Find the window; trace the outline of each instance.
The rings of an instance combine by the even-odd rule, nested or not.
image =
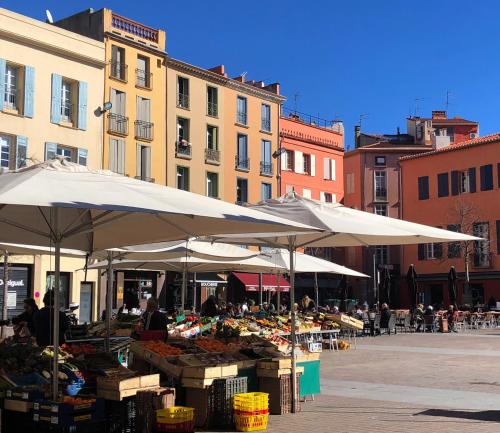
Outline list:
[[[177,78],[177,106],[181,108],[189,109],[189,79],[179,76]]]
[[[207,89],[207,114],[208,116],[217,117],[218,115],[218,89],[214,87],[208,86]]]
[[[446,135],[450,138],[450,142],[454,142],[454,128],[452,127],[448,127],[446,130]]]
[[[389,260],[388,256],[389,254],[388,253],[389,251],[387,246],[376,246],[375,249],[375,261],[377,266],[380,265],[387,265]]]
[[[418,178],[418,190],[419,200],[425,200],[429,199],[429,180],[428,176],[423,176]]]
[[[386,157],[384,156],[375,156],[375,166],[385,166],[386,164]]]
[[[480,189],[481,191],[485,191],[492,190],[493,188],[493,168],[492,164],[488,164],[480,167]]]
[[[442,173],[437,175],[438,187],[438,197],[445,197],[449,196],[449,177],[448,173]]]
[[[281,169],[284,170],[293,171],[294,169],[294,152],[290,150],[285,150],[285,152],[281,154],[280,159],[281,157]]]
[[[111,56],[111,63],[110,76],[123,81],[127,81],[127,69],[125,61],[125,49],[121,47],[115,46],[117,45],[112,45]]]
[[[271,142],[267,140],[261,140],[261,158],[260,173],[261,175],[272,176],[273,172],[272,154],[271,149]]]
[[[305,198],[310,199],[312,198],[311,190],[306,188],[303,188],[302,192],[302,196]]]
[[[218,149],[218,127],[210,125],[207,125],[207,149],[216,150]]]
[[[236,122],[239,124],[243,125],[247,125],[247,98],[238,95],[237,100],[237,118]]]
[[[479,267],[486,267],[490,265],[489,235],[489,222],[481,222],[477,223],[473,223],[473,235],[484,239],[479,241],[474,241],[474,266]]]
[[[248,202],[248,183],[247,179],[243,178],[237,178],[236,194],[237,196],[237,204],[242,204]]]
[[[324,168],[323,173],[324,173],[323,178],[326,180],[336,180],[336,161],[333,159],[328,158],[324,158],[323,160],[324,164]]]
[[[374,172],[375,188],[375,201],[387,201],[387,185],[386,172],[384,171],[376,171]]]
[[[111,110],[108,114],[108,132],[115,134],[126,135],[128,134],[128,117],[126,117],[126,93],[115,89],[111,89],[110,92],[112,106]]]
[[[150,59],[144,56],[138,55],[137,59],[136,78],[136,86],[150,89],[151,87]]]
[[[311,173],[311,155],[307,154],[303,154],[303,173],[306,174],[310,175]]]
[[[442,259],[442,243],[429,243],[427,244],[418,244],[418,260],[425,260]]]
[[[261,130],[269,132],[271,131],[271,109],[270,105],[265,104],[261,104]]]
[[[184,166],[177,166],[177,174],[176,172],[177,180],[177,188],[181,190],[188,191],[189,191],[189,168]]]
[[[346,192],[347,194],[351,194],[355,192],[355,177],[354,173],[347,173],[346,178]]]
[[[154,181],[151,178],[151,147],[140,144],[137,144],[137,164],[136,169],[137,173],[136,178],[146,181]]]
[[[34,79],[35,69],[30,66],[23,66],[12,63],[4,59],[0,58],[0,81],[1,85],[0,92],[0,110],[11,110],[26,117],[33,117],[34,105]]]
[[[327,203],[333,203],[333,198],[332,193],[329,193],[325,192],[324,195],[324,201]]]
[[[460,242],[450,242],[452,243],[448,243],[448,255],[447,253],[448,258],[460,258],[461,256],[461,247]],[[461,228],[460,225],[457,224],[447,225],[447,230],[456,232],[460,232]]]
[[[218,192],[218,173],[211,172],[207,172],[207,176],[206,181],[207,185],[206,189],[206,193],[208,197],[217,198],[219,197]]]
[[[476,192],[476,168],[469,168],[468,170],[456,171],[451,171],[451,194],[454,196],[464,193],[472,193]]]
[[[19,68],[11,64],[7,64],[5,70],[5,84],[4,103],[4,107],[15,110],[18,110],[20,101],[18,93],[19,85]]]
[[[72,122],[72,83],[67,80],[63,79],[61,89],[61,120],[68,122]]]
[[[109,170],[121,174],[125,174],[125,141],[122,139],[118,139],[110,138],[109,147]]]
[[[499,254],[500,256],[500,220],[497,220],[496,223],[496,234],[497,250],[497,254]]]
[[[11,161],[11,153],[12,140],[10,136],[4,135],[0,135],[0,168],[8,170],[12,168]]]
[[[135,122],[135,136],[137,139],[151,141],[153,138],[153,123],[151,123],[151,100],[140,96],[137,96],[136,100],[137,106],[136,105],[137,111],[136,113],[137,119]]]
[[[375,204],[374,207],[374,213],[377,215],[387,216],[387,205],[385,204]]]
[[[190,132],[190,122],[188,118],[177,117],[177,133],[176,152],[176,156],[190,159],[191,153]]]
[[[81,165],[87,165],[88,155],[88,150],[86,149],[67,146],[61,144],[48,142],[45,145],[45,160],[49,160],[54,159],[57,157],[61,157],[73,162],[77,163]]]
[[[250,163],[248,155],[248,137],[243,134],[237,134],[237,146],[236,165],[236,169],[249,170],[250,166]]]
[[[261,186],[261,199],[263,200],[267,200],[272,198],[272,185],[269,183],[262,183]]]

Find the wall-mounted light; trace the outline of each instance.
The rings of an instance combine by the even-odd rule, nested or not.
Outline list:
[[[108,101],[104,103],[102,108],[100,107],[97,108],[94,112],[95,116],[98,117],[99,117],[112,108],[112,103]]]

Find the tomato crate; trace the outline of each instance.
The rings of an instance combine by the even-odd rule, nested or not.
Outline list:
[[[223,427],[232,426],[234,422],[233,413],[234,396],[237,394],[247,393],[247,377],[233,377],[235,378],[215,379],[213,385],[214,407],[214,422],[217,427]]]

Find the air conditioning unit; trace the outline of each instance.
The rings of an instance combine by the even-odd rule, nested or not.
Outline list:
[[[474,139],[479,137],[479,134],[477,133],[471,133],[469,134],[470,138],[470,139]]]

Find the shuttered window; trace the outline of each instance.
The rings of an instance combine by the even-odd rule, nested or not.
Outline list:
[[[16,144],[15,165],[15,169],[20,169],[18,168],[26,167],[27,154],[28,144],[28,138],[24,136],[16,136]]]
[[[460,172],[456,171],[452,171],[451,174],[451,195],[454,196],[458,195],[460,191],[459,185],[460,181]]]
[[[423,176],[418,178],[418,188],[419,200],[425,200],[429,199],[429,180],[428,176]]]
[[[328,158],[324,158],[323,163],[324,161],[324,174],[323,178],[326,180],[330,180],[331,178],[331,170],[330,159]]]
[[[498,188],[500,188],[500,163],[497,163],[497,178]]]
[[[475,193],[476,191],[476,168],[474,167],[468,169],[469,185],[469,192],[471,193]]]
[[[480,167],[480,187],[481,191],[485,191],[492,190],[493,188],[493,165],[489,164]]]
[[[497,220],[496,223],[496,234],[497,250],[497,254],[499,254],[500,256],[500,220]]]
[[[437,175],[438,187],[438,197],[445,197],[449,196],[449,177],[448,173],[442,173]]]
[[[125,174],[125,141],[122,139],[115,139],[111,138],[109,145],[109,170],[121,174]]]

